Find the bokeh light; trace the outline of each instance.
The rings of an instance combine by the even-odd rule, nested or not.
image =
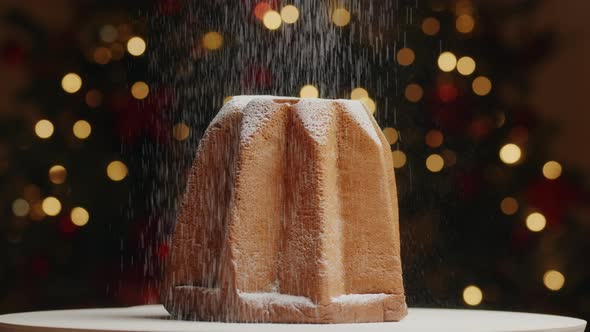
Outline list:
[[[393,144],[395,144],[398,140],[399,136],[397,130],[393,128],[388,127],[383,129],[383,133],[387,140],[390,145]]]
[[[111,59],[112,58],[112,54],[110,49],[105,47],[97,47],[93,53],[93,57],[94,61],[98,64],[104,65],[108,63]]]
[[[333,11],[332,16],[332,20],[335,25],[341,27],[343,27],[349,24],[351,19],[351,15],[349,11],[347,9],[343,8],[338,8]]]
[[[82,207],[74,207],[71,211],[70,213],[70,217],[73,224],[80,227],[85,225],[88,223],[90,216],[87,210]]]
[[[518,201],[513,197],[506,197],[501,201],[500,205],[500,208],[503,213],[507,215],[513,215],[518,211],[519,207]]]
[[[367,90],[361,87],[356,87],[358,88],[353,89],[351,93],[350,98],[353,100],[359,100],[363,98],[368,98],[369,96]]]
[[[288,5],[284,7],[281,10],[280,14],[283,21],[287,24],[291,24],[295,23],[298,19],[300,14],[298,8],[292,5]]]
[[[139,81],[133,84],[131,88],[131,93],[134,98],[139,99],[139,100],[144,99],[148,96],[149,92],[149,87],[145,82]]]
[[[544,273],[543,278],[543,282],[545,286],[546,287],[550,290],[554,291],[558,291],[563,288],[563,287],[565,283],[565,276],[560,272],[556,270],[549,270]]]
[[[99,32],[100,37],[103,41],[107,43],[111,43],[115,41],[116,40],[118,36],[118,32],[116,28],[112,25],[106,25],[102,27],[101,28]]]
[[[410,65],[414,62],[415,58],[415,55],[413,50],[409,48],[403,48],[398,51],[397,56],[397,61],[399,65],[406,66]]]
[[[210,31],[210,32],[205,33],[202,38],[202,43],[203,47],[209,50],[217,50],[221,48],[223,46],[224,40],[223,36],[218,32],[214,31]]]
[[[404,152],[400,150],[396,150],[392,151],[392,156],[394,168],[401,168],[405,165],[407,160],[406,156]]]
[[[39,138],[46,139],[52,136],[54,131],[54,127],[52,123],[48,120],[44,119],[37,122],[34,127],[35,133]]]
[[[449,149],[446,149],[441,152],[441,156],[443,157],[445,164],[447,167],[451,167],[455,165],[457,161],[457,156],[455,152]]]
[[[404,93],[407,100],[411,102],[417,102],[421,100],[423,96],[423,90],[421,86],[415,83],[410,83],[412,84],[407,85]]]
[[[128,173],[128,169],[126,165],[122,162],[117,160],[110,162],[107,167],[107,175],[111,180],[116,181],[121,181],[126,177]]]
[[[30,207],[29,203],[25,200],[21,198],[14,200],[12,204],[12,210],[15,216],[19,217],[23,217],[27,215],[30,211]]]
[[[90,107],[95,108],[101,105],[102,101],[102,94],[99,90],[94,89],[90,90],[86,93],[85,100],[86,104]]]
[[[276,11],[272,10],[269,10],[264,14],[263,19],[263,23],[266,28],[270,30],[275,30],[279,29],[282,23],[282,19],[280,14]]]
[[[92,129],[90,123],[84,120],[79,120],[74,123],[73,128],[73,132],[75,136],[76,137],[80,139],[85,139],[89,137],[91,133]]]
[[[437,35],[440,29],[440,23],[437,18],[432,17],[428,17],[423,20],[422,25],[422,30],[424,34],[431,36]]]
[[[184,123],[177,123],[173,128],[173,136],[176,140],[180,141],[184,141],[185,140],[189,137],[190,133],[190,128]]]
[[[136,56],[141,56],[145,51],[147,46],[146,43],[141,37],[136,36],[131,38],[127,41],[127,50],[131,55]]]
[[[434,173],[439,172],[443,169],[444,165],[444,161],[442,157],[438,154],[432,154],[427,157],[426,162],[426,166],[429,171],[434,172]]]
[[[529,230],[535,232],[539,232],[543,230],[545,228],[546,224],[546,219],[544,215],[538,212],[534,212],[530,214],[529,214],[526,219],[526,225]]]
[[[426,145],[432,148],[436,148],[441,146],[443,144],[444,138],[443,133],[438,130],[431,130],[426,134],[425,139]]]
[[[465,76],[471,75],[475,70],[476,68],[476,64],[473,58],[466,56],[460,58],[457,62],[457,71],[461,74]]]
[[[311,85],[306,85],[302,87],[300,91],[300,97],[303,98],[318,98],[319,96],[319,91],[315,86]]]
[[[510,164],[509,165],[517,163],[521,158],[522,154],[520,147],[515,144],[511,143],[505,145],[500,149],[499,154],[500,159],[506,164]]]
[[[473,31],[475,23],[475,21],[471,15],[463,14],[465,15],[462,15],[458,16],[455,23],[457,31],[461,32],[462,33],[469,33]]]
[[[61,83],[62,88],[65,92],[70,93],[75,93],[81,89],[82,85],[82,80],[80,76],[78,74],[74,73],[68,73],[62,78]]]
[[[55,184],[61,184],[65,182],[67,177],[67,171],[65,167],[61,165],[54,165],[49,169],[48,173],[50,182],[51,182]]]
[[[559,178],[562,172],[562,168],[561,164],[555,161],[548,161],[543,165],[542,172],[544,176],[548,179],[553,180]]]
[[[260,1],[262,2],[257,3],[254,9],[254,14],[259,20],[263,20],[264,16],[268,11],[272,10],[272,7],[268,2],[264,1]]]
[[[472,87],[474,93],[480,96],[484,96],[488,94],[489,94],[492,89],[492,84],[490,80],[486,77],[484,76],[480,76],[473,80]]]
[[[482,302],[483,298],[483,293],[480,288],[474,285],[468,285],[463,291],[463,299],[466,304],[472,306],[476,306],[480,304]]]
[[[51,216],[55,216],[59,214],[62,208],[61,203],[57,198],[50,196],[43,200],[41,205],[43,212],[47,215]]]
[[[374,114],[376,111],[376,104],[374,100],[369,97],[363,97],[365,98],[361,98],[360,100],[367,108],[370,112],[372,114]]]
[[[456,56],[453,53],[449,52],[442,52],[438,58],[438,65],[439,69],[445,72],[450,72],[454,70],[456,66],[457,62]]]

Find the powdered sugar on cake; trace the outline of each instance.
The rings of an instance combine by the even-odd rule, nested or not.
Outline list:
[[[349,294],[343,295],[336,297],[332,297],[332,303],[349,304],[369,304],[367,303],[382,301],[392,294],[376,293],[378,294]]]
[[[311,307],[315,306],[313,302],[307,297],[290,295],[278,293],[238,293],[241,299],[247,302],[255,303],[261,305],[269,305],[273,304],[282,305],[291,305]]]

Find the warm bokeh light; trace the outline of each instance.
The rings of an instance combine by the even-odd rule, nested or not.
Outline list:
[[[67,177],[67,171],[65,167],[61,165],[53,165],[49,170],[49,179],[52,183],[57,184],[61,184],[65,182]]]
[[[436,148],[442,145],[444,140],[444,137],[442,133],[438,130],[431,130],[426,134],[425,139],[426,145],[432,148]]]
[[[272,6],[267,2],[266,1],[262,1],[258,3],[257,3],[255,7],[254,8],[254,14],[259,20],[263,20],[264,16],[268,11],[272,10]]]
[[[299,15],[299,11],[296,6],[290,5],[284,6],[281,10],[280,14],[283,21],[287,24],[291,24],[295,23],[298,19],[300,14]]]
[[[173,136],[176,140],[181,141],[185,140],[189,137],[190,133],[190,128],[184,123],[177,123],[173,128]]]
[[[23,217],[27,215],[30,211],[30,207],[29,203],[25,200],[21,198],[14,200],[12,204],[12,210],[15,216],[19,217]]]
[[[554,291],[558,291],[563,288],[563,287],[565,283],[565,276],[560,272],[556,270],[547,270],[543,276],[543,282],[545,286],[546,287],[550,290]]]
[[[70,217],[73,224],[80,227],[86,225],[88,222],[90,217],[88,211],[82,207],[75,207],[71,210],[70,215]]]
[[[94,89],[90,90],[86,93],[85,100],[86,104],[90,107],[95,108],[101,105],[102,101],[102,94],[99,90]]]
[[[426,158],[426,166],[429,171],[434,172],[439,172],[443,169],[444,165],[444,161],[442,157],[440,155],[436,154],[432,154]]]
[[[114,26],[110,25],[104,25],[100,30],[99,32],[101,40],[107,43],[111,43],[113,42],[117,39],[118,35],[118,31],[117,30]]]
[[[529,230],[535,232],[539,232],[543,230],[545,228],[546,224],[546,219],[544,215],[538,212],[534,212],[530,214],[529,214],[526,219],[526,225]]]
[[[490,80],[486,77],[484,76],[480,76],[473,80],[472,87],[474,93],[480,96],[484,96],[488,94],[489,94],[492,89],[492,84]]]
[[[447,167],[451,167],[455,165],[457,161],[457,157],[455,152],[449,149],[446,149],[441,152],[441,156],[443,157],[445,164]]]
[[[214,31],[211,31],[204,34],[201,41],[203,46],[203,47],[209,50],[217,50],[221,48],[223,46],[224,40],[223,36],[218,32]]]
[[[122,59],[125,53],[125,46],[122,44],[117,42],[112,44],[111,44],[110,48],[112,56],[113,59],[116,60]]]
[[[306,85],[302,87],[300,91],[300,97],[303,98],[318,98],[319,96],[319,91],[315,86],[311,85]]]
[[[275,30],[279,29],[282,23],[282,19],[280,14],[276,11],[272,10],[269,10],[264,14],[263,19],[263,23],[266,28],[270,30]]]
[[[457,62],[457,71],[461,74],[465,76],[471,75],[475,70],[476,68],[476,64],[473,58],[466,56],[460,58]]]
[[[388,127],[383,129],[383,133],[387,140],[390,145],[396,143],[399,137],[397,130],[393,128]]]
[[[91,133],[92,129],[90,123],[84,120],[79,120],[74,123],[73,128],[73,132],[76,137],[80,139],[85,139],[89,137]]]
[[[117,160],[110,162],[107,167],[107,175],[111,180],[116,181],[120,181],[124,179],[127,175],[128,173],[128,169],[126,165],[122,162]]]
[[[363,97],[365,98],[361,98],[360,100],[367,108],[370,112],[372,114],[374,114],[376,111],[376,104],[374,100],[369,97]]]
[[[351,15],[349,11],[347,9],[343,8],[336,8],[332,14],[332,20],[335,25],[341,27],[343,27],[349,24],[351,19]]]
[[[68,93],[75,93],[81,89],[82,85],[82,80],[80,76],[78,74],[74,73],[68,73],[62,78],[61,85],[63,90]]]
[[[136,36],[131,38],[127,41],[127,50],[131,55],[136,56],[140,56],[145,52],[146,48],[146,42],[140,37]]]
[[[148,96],[149,92],[149,87],[145,82],[139,81],[133,84],[131,88],[131,93],[134,98],[139,99],[139,100],[144,99]]]
[[[97,47],[93,53],[93,57],[94,61],[98,64],[104,65],[108,63],[111,59],[112,58],[112,54],[110,49],[105,47]]]
[[[432,17],[428,17],[423,20],[422,25],[422,30],[426,35],[433,36],[435,35],[439,32],[440,28],[440,23],[436,18]]]
[[[466,15],[461,15],[457,17],[456,22],[456,30],[462,33],[468,33],[472,32],[474,28],[475,22],[472,16],[468,15],[464,14]]]
[[[55,216],[59,214],[62,208],[61,203],[57,198],[50,196],[43,200],[41,205],[43,212],[47,215],[51,216]]]
[[[559,178],[562,172],[562,168],[561,164],[555,161],[549,161],[544,164],[544,165],[542,169],[542,172],[544,176],[548,179],[553,180]]]
[[[397,56],[397,61],[399,65],[406,66],[410,65],[414,62],[415,58],[415,55],[413,50],[409,48],[403,48],[398,51]]]
[[[417,84],[413,83],[412,83],[407,86],[406,85],[405,91],[404,93],[407,100],[411,102],[417,102],[421,100],[423,96],[423,90],[421,86]]]
[[[519,207],[518,201],[515,198],[511,197],[506,197],[501,201],[500,206],[500,208],[503,213],[507,215],[512,215],[516,213],[518,211]]]
[[[521,158],[522,154],[521,148],[515,144],[510,143],[505,145],[501,148],[499,152],[499,156],[502,161],[507,164],[514,164],[518,162]]]
[[[446,72],[450,72],[454,70],[456,66],[457,62],[456,56],[453,53],[449,52],[442,52],[438,58],[438,66],[442,71]]]
[[[353,100],[359,100],[363,98],[368,98],[369,96],[367,90],[361,87],[356,87],[358,88],[353,89],[351,93],[350,98]]]
[[[401,168],[405,165],[407,160],[406,156],[404,152],[400,150],[396,150],[392,151],[392,156],[394,168]]]
[[[468,285],[463,291],[463,299],[465,303],[471,306],[476,306],[478,305],[482,302],[483,298],[483,293],[480,288],[474,285]]]
[[[35,133],[39,138],[46,139],[52,136],[54,131],[54,127],[52,123],[48,120],[44,119],[37,122],[34,127]]]

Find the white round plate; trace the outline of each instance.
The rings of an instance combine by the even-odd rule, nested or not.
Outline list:
[[[368,331],[375,332],[492,332],[543,332],[583,332],[586,325],[584,320],[558,316],[522,313],[477,310],[431,309],[410,308],[408,316],[400,322],[349,324],[248,324],[178,321],[168,319],[168,314],[160,304],[124,308],[65,310],[9,314],[0,316],[0,332],[10,331],[21,332],[79,332],[100,331],[135,332],[139,331],[152,332],[264,332],[307,332],[311,331],[358,332]]]

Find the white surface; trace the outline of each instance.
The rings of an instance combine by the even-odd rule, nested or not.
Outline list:
[[[23,332],[56,332],[107,331],[184,332],[188,331],[201,332],[269,332],[273,331],[288,332],[328,331],[349,332],[361,332],[365,331],[378,332],[480,332],[486,331],[505,332],[542,332],[583,332],[586,324],[584,320],[557,316],[521,313],[469,310],[437,309],[410,309],[407,317],[400,322],[357,324],[335,324],[323,325],[301,324],[241,324],[177,321],[167,320],[168,314],[160,304],[126,308],[69,310],[11,314],[0,316],[0,332],[10,331]]]

